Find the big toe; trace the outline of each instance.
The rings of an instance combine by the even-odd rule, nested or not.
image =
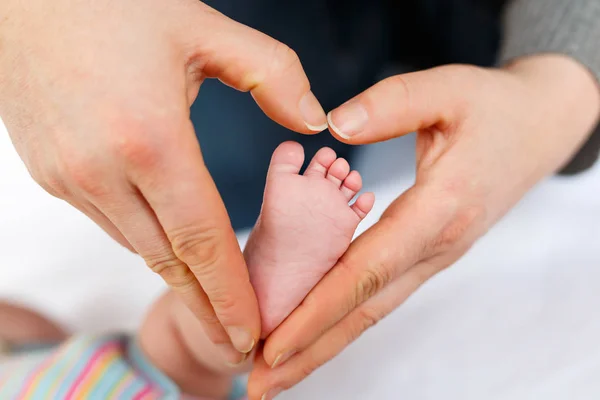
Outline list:
[[[288,141],[279,145],[274,152],[271,159],[271,163],[269,169],[269,175],[274,174],[298,174],[304,162],[304,151],[302,145],[296,142]]]

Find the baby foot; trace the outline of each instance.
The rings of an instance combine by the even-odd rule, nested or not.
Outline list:
[[[338,157],[331,148],[323,148],[317,152],[303,175],[298,174],[305,159],[301,144],[287,141],[278,147],[273,154],[267,178],[261,214],[246,247],[245,254],[251,281],[255,289],[261,312],[263,338],[272,332],[302,301],[307,294],[334,265],[347,249],[360,222],[374,206],[374,195],[370,193],[360,195],[351,206],[348,202],[362,189],[362,181],[359,172],[351,171],[347,161]]]

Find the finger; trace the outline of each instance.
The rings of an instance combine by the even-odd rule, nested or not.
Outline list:
[[[188,266],[176,256],[170,243],[154,213],[140,193],[131,188],[129,192],[116,192],[110,200],[105,198],[98,201],[98,206],[104,209],[119,229],[126,234],[127,238],[153,271],[160,275],[173,291],[179,295],[189,309],[200,320],[207,335],[213,343],[217,344],[230,362],[235,363],[234,359],[236,355],[232,353],[230,338],[218,319],[206,294]]]
[[[385,79],[329,113],[328,119],[331,132],[344,142],[355,144],[374,143],[432,127],[445,128],[457,120],[456,116],[462,109],[465,99],[466,88],[462,78],[465,74],[465,70],[455,67],[441,67],[434,69],[401,75]]]
[[[130,157],[130,178],[137,186],[155,215],[159,225],[155,229],[164,231],[173,253],[164,253],[165,258],[163,277],[169,278],[170,271],[176,271],[175,278],[171,278],[171,285],[175,284],[188,303],[192,304],[199,291],[196,281],[202,286],[218,319],[228,333],[234,346],[243,353],[249,352],[257,342],[260,335],[260,322],[258,305],[241,251],[224,206],[213,181],[204,164],[191,122],[187,120],[165,143],[146,148],[136,157]],[[144,245],[153,248],[152,238],[142,238],[147,225],[140,225],[129,230],[130,235],[139,236]]]
[[[354,341],[365,331],[386,316],[400,305],[428,279],[441,269],[444,261],[440,259],[438,262],[418,264],[405,272],[399,278],[373,297],[355,309],[329,330],[308,348],[302,352],[292,355],[285,363],[273,369],[263,360],[258,357],[251,375],[248,388],[249,398],[254,399],[260,399],[263,394],[279,393],[296,385],[318,368],[336,356],[347,346]]]
[[[296,53],[284,44],[258,31],[230,19],[198,1],[198,12],[191,15],[185,30],[187,36],[193,39],[193,55],[203,76],[218,78],[226,84],[242,91],[249,91],[266,115],[283,126],[301,133],[317,133],[327,128],[327,120],[324,110],[310,89],[310,84]]]
[[[75,197],[72,193],[80,192],[76,189],[67,189],[66,185],[62,185],[62,199],[81,212],[89,218],[109,235],[115,241],[132,252],[136,252],[132,245],[129,242],[108,218],[93,204],[89,201],[85,199],[85,196],[79,196]]]
[[[132,252],[136,254],[136,250],[110,220],[94,205],[87,200],[81,207],[74,206],[81,210],[93,221],[99,226],[114,240],[118,243]]]
[[[326,331],[341,320],[353,310],[379,292],[400,275],[428,255],[428,242],[438,234],[442,216],[432,210],[428,210],[428,197],[419,196],[414,189],[397,199],[380,221],[352,243],[350,247],[338,263],[309,294],[302,303],[267,339],[264,350],[266,360],[269,365],[280,365],[289,355],[303,350],[316,340]],[[418,220],[414,219],[415,214],[420,216]]]
[[[108,234],[111,238],[129,250],[135,253],[135,249],[115,226],[92,202],[87,199],[88,195],[75,184],[69,184],[69,180],[62,177],[58,174],[42,173],[43,178],[39,180],[40,185],[50,194],[55,197],[63,200],[81,212],[89,218]],[[65,164],[59,157],[55,157],[51,160],[55,163],[50,170],[57,171],[61,170]],[[77,167],[72,169],[78,170]],[[69,169],[64,170],[69,171]]]

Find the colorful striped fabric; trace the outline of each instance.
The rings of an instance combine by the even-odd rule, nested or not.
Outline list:
[[[135,341],[122,336],[99,337],[94,335],[73,338],[57,347],[35,351],[0,361],[0,400],[42,400],[117,399],[129,400],[180,399],[180,393],[175,384],[149,363],[138,347]]]

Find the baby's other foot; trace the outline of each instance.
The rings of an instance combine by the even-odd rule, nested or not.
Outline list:
[[[272,332],[302,301],[310,291],[346,251],[360,222],[374,206],[374,195],[370,193],[361,194],[353,204],[348,204],[362,187],[362,181],[359,173],[351,170],[347,161],[338,157],[331,148],[323,148],[317,152],[303,175],[298,174],[305,159],[301,144],[286,141],[275,150],[268,173],[261,214],[248,242],[245,253],[251,280],[256,292],[261,312],[263,338]]]

